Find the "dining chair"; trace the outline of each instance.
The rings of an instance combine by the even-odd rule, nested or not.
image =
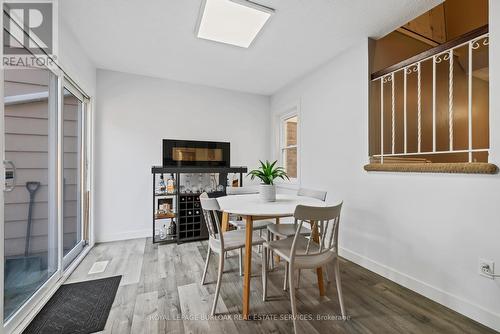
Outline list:
[[[237,230],[222,232],[219,216],[220,208],[217,199],[208,197],[207,193],[201,193],[200,199],[202,210],[209,235],[207,258],[201,280],[201,284],[204,285],[211,254],[213,251],[219,255],[219,263],[217,281],[213,306],[211,311],[211,315],[215,315],[216,306],[219,295],[222,275],[224,267],[225,253],[231,250],[242,249],[245,247],[245,230]],[[252,245],[261,245],[265,240],[259,237],[254,237],[253,240]]]
[[[294,276],[296,270],[305,269],[314,269],[333,262],[334,266],[334,272],[342,317],[345,319],[345,311],[342,294],[338,253],[338,241],[340,217],[342,203],[335,206],[323,207],[314,207],[299,205],[296,208],[294,215],[295,224],[299,227],[296,231],[294,237],[271,241],[264,242],[263,246],[281,257],[287,265],[288,280],[293,322],[294,326],[294,332],[297,333],[296,324],[297,309],[295,297],[295,291]],[[311,237],[307,238],[300,233],[300,229],[305,221],[312,222],[317,225],[319,234],[318,238],[319,242],[313,241]],[[266,301],[267,295],[267,264],[266,257],[263,257],[262,272],[263,300]]]
[[[258,194],[259,190],[257,186],[247,186],[235,187],[227,186],[226,189],[226,195],[237,195],[254,194]]]
[[[311,189],[305,188],[299,188],[297,195],[300,196],[310,197],[324,201],[326,200],[327,192],[325,191]]]
[[[295,235],[297,227],[295,224],[271,224],[267,226],[268,231],[271,235],[271,237],[277,236],[281,238],[286,238]],[[322,201],[326,201],[327,192],[325,191],[314,190],[305,188],[300,188],[297,193],[298,196],[311,197]],[[310,230],[305,227],[301,227],[301,234],[306,235],[310,233]]]
[[[243,187],[226,187],[226,194],[229,196],[235,195],[239,195],[258,194],[260,190],[255,186],[247,186]],[[267,226],[274,223],[274,221],[264,219],[262,220],[255,220],[253,223],[253,230],[259,230],[259,236],[262,237],[262,231],[267,229]],[[230,217],[229,224],[233,226],[237,229],[245,229],[246,225],[245,221],[241,219],[241,217],[234,216]],[[242,249],[240,249],[239,258],[240,264],[239,268],[240,272],[239,273],[241,277],[243,274],[242,253]],[[261,246],[259,246],[259,252],[261,252]],[[266,234],[269,235],[269,233]]]

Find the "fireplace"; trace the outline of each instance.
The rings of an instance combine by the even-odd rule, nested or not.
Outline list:
[[[230,143],[226,142],[198,141],[186,140],[179,140],[163,139],[163,167],[172,166],[188,166],[211,167],[230,167]]]

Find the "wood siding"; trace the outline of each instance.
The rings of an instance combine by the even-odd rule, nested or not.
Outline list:
[[[48,100],[42,101],[5,105],[5,159],[14,161],[17,168],[15,189],[11,192],[5,194],[5,257],[24,255],[29,199],[29,194],[26,188],[26,181],[37,181],[41,184],[35,196],[33,210],[31,248],[31,253],[43,253],[48,251],[48,229],[49,189],[48,185],[49,145],[49,137]],[[78,140],[77,136],[76,101],[72,98],[65,98],[64,109],[64,174],[65,180],[64,213],[64,245],[65,249],[72,246],[76,241],[77,197],[77,163]],[[47,91],[48,86],[29,79],[23,71],[13,71],[6,75],[6,96],[26,94]]]

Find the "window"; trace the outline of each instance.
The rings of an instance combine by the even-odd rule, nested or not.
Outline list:
[[[292,181],[299,179],[298,178],[298,116],[296,112],[292,114],[288,114],[280,119],[280,161],[285,170]]]

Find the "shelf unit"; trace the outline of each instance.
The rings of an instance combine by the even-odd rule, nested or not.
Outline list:
[[[214,191],[207,194],[211,197],[219,197],[225,195],[225,189],[227,185],[227,174],[239,174],[239,185],[243,186],[243,173],[247,172],[247,167],[169,167],[153,166],[151,170],[153,177],[153,243],[180,243],[192,241],[208,239],[208,233],[201,209],[199,197],[201,193],[183,192],[177,192],[180,188],[183,174],[218,174],[219,184],[223,186],[224,191]],[[170,174],[174,175],[175,182],[174,186],[176,191],[173,193],[158,193],[156,190],[156,183],[160,174],[168,175]],[[176,225],[176,231],[175,235],[167,235],[165,239],[160,239],[158,234],[155,233],[157,229],[157,223],[166,220],[168,222],[175,221]],[[171,199],[173,211],[166,214],[157,215],[158,199],[167,198]]]

